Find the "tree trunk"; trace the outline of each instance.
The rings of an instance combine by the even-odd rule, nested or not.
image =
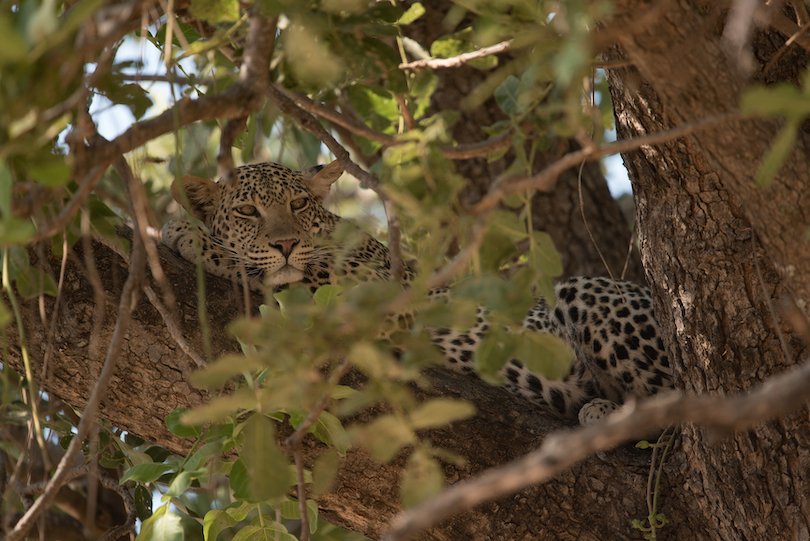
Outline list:
[[[807,347],[794,337],[781,319],[780,301],[792,297],[801,307],[810,297],[810,248],[805,237],[810,220],[810,144],[804,132],[771,186],[758,189],[752,177],[779,128],[777,121],[737,120],[657,147],[646,147],[624,156],[635,191],[642,259],[657,300],[656,308],[682,388],[699,393],[728,393],[743,390],[792,365],[805,356]],[[697,537],[721,539],[809,539],[810,530],[810,421],[807,410],[718,442],[716,436],[691,425],[683,429],[683,448],[668,469],[676,475],[670,489],[680,499],[693,500]],[[621,34],[615,60],[627,59],[633,68],[610,70],[609,78],[620,138],[629,138],[735,110],[747,81],[716,30],[724,20],[709,18],[689,2],[669,2],[652,25]],[[765,63],[785,40],[761,33],[754,40],[754,57]],[[806,53],[792,51],[782,59],[782,77],[790,81],[807,61]],[[643,2],[626,2],[621,13],[636,14],[647,8]]]

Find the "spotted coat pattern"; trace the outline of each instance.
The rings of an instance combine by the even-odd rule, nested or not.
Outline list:
[[[359,281],[390,279],[387,247],[364,233],[350,248],[333,243],[329,237],[341,219],[324,208],[321,202],[343,170],[336,163],[299,172],[271,162],[237,167],[230,178],[216,183],[206,179],[188,177],[172,191],[197,220],[182,218],[170,221],[163,229],[163,241],[190,261],[202,260],[208,273],[239,280],[246,278],[251,288],[276,287],[297,281],[315,287],[332,282],[341,274]],[[574,277],[556,284],[554,310],[543,300],[538,301],[523,321],[524,328],[556,335],[571,345],[575,355],[569,373],[560,380],[551,380],[527,370],[518,358],[507,361],[502,371],[508,389],[564,417],[578,417],[582,425],[598,421],[630,398],[651,396],[672,386],[672,375],[665,347],[659,335],[648,290],[633,283],[602,278]],[[469,330],[433,329],[433,342],[444,352],[448,367],[464,372],[473,372],[473,355],[489,327],[484,311],[479,309],[476,324]]]

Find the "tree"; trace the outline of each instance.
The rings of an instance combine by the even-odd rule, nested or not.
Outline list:
[[[462,2],[440,6],[357,2],[281,3],[48,3],[3,5],[2,164],[0,206],[7,343],[3,366],[3,511],[7,536],[14,540],[33,528],[52,533],[50,504],[55,501],[91,536],[140,515],[142,539],[161,531],[188,538],[264,535],[308,537],[308,521],[319,539],[342,538],[314,514],[337,523],[378,539],[388,530],[402,500],[413,509],[393,523],[392,538],[415,532],[476,502],[498,501],[448,519],[424,534],[432,538],[751,538],[807,537],[810,528],[806,408],[808,326],[803,310],[808,296],[806,91],[807,12],[802,1],[781,8],[736,1],[728,6],[624,0],[604,3]],[[409,337],[401,365],[368,340],[397,291],[377,283],[346,292],[324,289],[313,301],[292,291],[277,296],[286,313],[254,308],[270,301],[208,276],[155,243],[148,230],[167,206],[166,189],[173,175],[227,173],[235,160],[286,159],[290,147],[302,166],[315,162],[325,147],[383,201],[394,260],[419,253],[421,278],[401,302],[427,314],[419,294],[437,277],[458,278],[476,265],[466,291],[430,317],[463,319],[473,300],[483,300],[507,324],[530,279],[542,294],[560,267],[548,237],[526,225],[547,225],[568,270],[598,269],[599,255],[582,256],[583,241],[566,246],[565,225],[583,209],[593,222],[575,238],[594,237],[614,272],[631,242],[592,162],[611,152],[622,151],[633,182],[641,258],[684,393],[634,406],[604,425],[545,438],[565,425],[480,380],[431,368],[419,376],[412,358],[432,355],[424,339]],[[133,35],[144,35],[166,55],[168,74],[132,73],[116,49]],[[104,140],[88,107],[93,94],[127,106],[139,120],[121,135]],[[678,437],[647,452],[624,448],[574,463],[672,423],[685,423]],[[186,95],[156,117],[142,119],[152,100],[141,84],[161,78]],[[602,143],[610,90],[619,142]],[[176,505],[150,509],[150,490],[157,487]],[[302,321],[320,322],[323,336],[295,327]],[[583,203],[549,205],[548,198],[576,201],[582,176]],[[600,89],[602,112],[591,104],[590,88]],[[341,344],[343,355],[326,356],[327,344]],[[443,491],[442,480],[470,480]],[[607,77],[592,75],[596,64],[607,66]],[[129,233],[119,227],[122,215],[134,226]],[[108,531],[108,539],[125,535],[126,527]],[[267,338],[266,324],[286,329]],[[496,360],[480,359],[484,376]],[[117,518],[104,523],[94,508]]]

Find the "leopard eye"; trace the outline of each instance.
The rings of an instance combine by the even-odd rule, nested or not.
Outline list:
[[[301,198],[293,199],[290,203],[290,208],[295,211],[302,210],[307,207],[308,203],[308,199],[305,197],[299,197]]]
[[[237,213],[247,217],[258,217],[259,213],[258,209],[252,204],[245,204],[234,207],[234,209]]]

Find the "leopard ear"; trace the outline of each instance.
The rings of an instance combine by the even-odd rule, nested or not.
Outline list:
[[[216,210],[219,201],[220,191],[220,186],[215,182],[205,178],[193,176],[186,176],[181,180],[179,179],[174,181],[171,188],[172,195],[176,201],[204,223],[209,224]]]
[[[322,200],[328,195],[332,184],[342,175],[344,169],[341,163],[336,160],[327,165],[320,165],[301,171],[304,182],[316,197]]]

